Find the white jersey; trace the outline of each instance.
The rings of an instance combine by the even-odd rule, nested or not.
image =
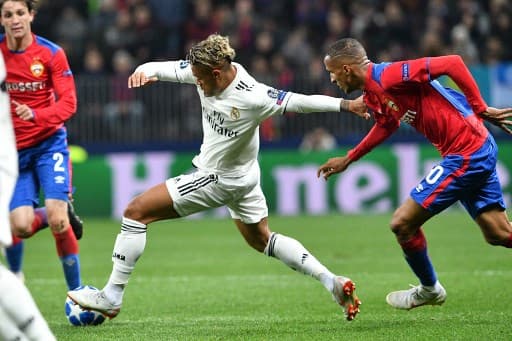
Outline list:
[[[203,90],[197,85],[189,61],[180,61],[147,63],[138,67],[136,71],[143,72],[149,77],[156,76],[159,80],[193,84],[196,84],[201,103],[202,111],[203,140],[200,150],[200,154],[194,157],[193,164],[199,169],[213,172],[230,177],[240,177],[247,173],[256,161],[259,149],[259,126],[262,121],[271,116],[284,113],[292,97],[296,98],[293,109],[298,112],[321,111],[339,111],[339,99],[326,96],[307,96],[273,88],[257,81],[239,63],[232,63],[237,70],[236,76],[229,86],[218,96],[205,97]]]
[[[0,150],[0,246],[6,246],[10,245],[12,241],[10,224],[9,219],[9,205],[16,182],[18,173],[18,159],[10,109],[9,96],[5,90],[4,83],[6,76],[6,71],[4,61],[0,53],[0,82],[2,86],[0,93],[0,138],[2,142]]]

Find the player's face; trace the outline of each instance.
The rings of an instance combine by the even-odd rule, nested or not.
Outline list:
[[[31,24],[34,17],[34,13],[30,11],[26,5],[25,1],[5,1],[1,9],[1,24],[4,28],[5,32],[8,37],[17,38],[22,38],[27,35],[31,33]]]
[[[344,63],[341,58],[332,58],[329,56],[324,57],[324,65],[327,72],[329,72],[331,82],[335,84],[347,94],[355,90],[360,89],[361,84],[354,72],[353,68],[354,64],[350,64]]]
[[[219,76],[219,70],[213,70],[207,67],[200,65],[192,65],[192,72],[195,78],[196,78],[196,82],[203,91],[205,96],[208,97],[214,96],[219,94],[220,90],[218,86],[217,80]]]

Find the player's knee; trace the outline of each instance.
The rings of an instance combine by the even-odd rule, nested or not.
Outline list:
[[[50,228],[52,231],[57,233],[62,232],[67,228],[68,228],[69,222],[68,218],[67,213],[65,214],[56,214],[48,215],[48,224]]]
[[[21,238],[29,238],[32,234],[32,232],[30,224],[24,225],[17,225],[13,224],[12,227],[12,232],[16,237]]]
[[[124,211],[123,216],[129,219],[139,221],[143,218],[142,209],[142,205],[139,198],[137,197],[136,197],[131,200],[127,206]]]
[[[404,233],[407,229],[407,225],[405,221],[398,211],[396,211],[393,215],[390,224],[390,228],[392,232],[396,235],[400,235]]]
[[[260,234],[254,234],[246,238],[247,243],[254,249],[258,251],[258,252],[262,252],[264,251],[266,247],[268,242],[268,238],[266,235],[262,234],[258,233]]]
[[[267,243],[261,240],[256,241],[258,242],[252,243],[249,245],[256,250],[261,253],[263,253],[267,244]]]
[[[509,246],[511,242],[511,238],[510,233],[506,232],[500,233],[501,232],[497,232],[495,233],[488,233],[485,235],[485,239],[488,244],[495,246],[504,246],[508,247]]]
[[[402,214],[400,210],[396,210],[393,216],[390,223],[390,227],[391,231],[395,234],[397,238],[401,240],[410,238],[413,234],[415,232],[404,215]]]
[[[31,229],[32,222],[31,220],[24,217],[24,219],[13,219],[11,222],[11,230],[14,235],[19,238],[29,238],[32,234],[32,227]]]

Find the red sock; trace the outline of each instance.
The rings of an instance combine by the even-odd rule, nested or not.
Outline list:
[[[403,250],[407,253],[412,251],[413,252],[420,251],[425,249],[427,244],[426,241],[425,237],[423,233],[422,228],[419,228],[417,232],[412,238],[405,242],[400,243],[401,246]]]
[[[55,239],[57,251],[59,257],[64,257],[70,255],[74,255],[78,254],[79,250],[78,243],[74,234],[72,230],[71,225],[67,230],[61,233],[53,233]]]
[[[32,235],[36,233],[40,230],[45,228],[49,226],[48,225],[46,221],[46,212],[42,210],[38,209],[37,208],[34,212],[34,220],[31,227],[32,227]]]
[[[23,240],[23,239],[18,237],[13,234],[12,235],[12,245],[10,246],[14,246],[22,242]]]
[[[507,248],[512,248],[512,233],[510,234],[508,239],[504,245]]]

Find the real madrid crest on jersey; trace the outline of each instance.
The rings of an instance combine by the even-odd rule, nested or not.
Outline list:
[[[240,113],[239,109],[238,109],[234,107],[233,107],[230,113],[230,117],[234,120],[238,120],[240,117]]]
[[[39,59],[35,59],[30,66],[30,70],[33,76],[38,77],[39,77],[43,74],[44,70],[44,66]]]

